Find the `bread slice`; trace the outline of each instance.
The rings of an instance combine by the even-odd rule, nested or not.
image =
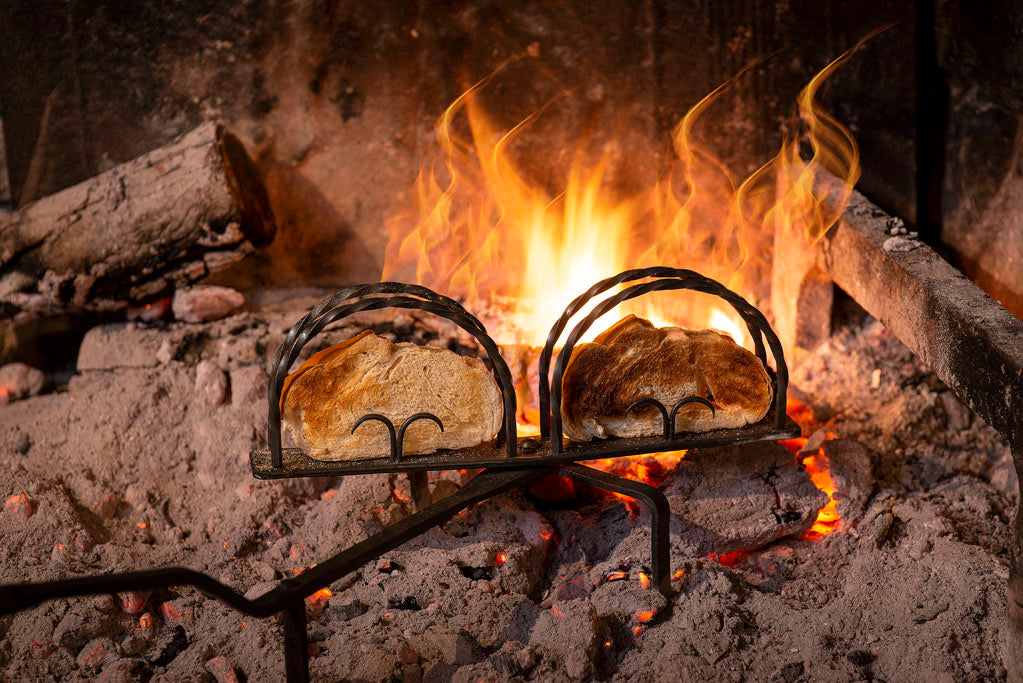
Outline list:
[[[565,433],[574,440],[586,440],[596,437],[626,437],[655,436],[663,433],[662,417],[655,407],[647,406],[625,416],[628,406],[640,398],[650,397],[659,401],[670,411],[679,400],[690,396],[710,397],[715,408],[714,415],[705,405],[689,404],[680,409],[676,418],[676,432],[701,432],[715,429],[740,427],[761,420],[769,409],[773,395],[770,378],[759,359],[727,336],[713,331],[691,331],[678,328],[656,328],[648,321],[630,314],[590,342],[574,349],[564,376],[562,405]]]
[[[480,359],[461,356],[444,348],[406,343],[393,344],[367,330],[352,338],[313,355],[285,380],[281,401],[283,422],[298,444],[316,459],[333,461],[388,457],[390,453],[388,428],[378,421],[366,421],[352,435],[352,426],[363,416],[374,412],[388,417],[397,430],[406,418],[420,412],[431,412],[445,425],[443,433],[432,420],[415,421],[405,432],[404,455],[429,453],[437,450],[471,447],[494,439],[501,427],[503,408],[499,385]]]

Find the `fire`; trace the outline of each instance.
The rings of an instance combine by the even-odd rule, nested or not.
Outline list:
[[[830,472],[830,463],[822,448],[815,453],[805,456],[801,461],[815,486],[828,496],[828,503],[818,513],[817,519],[804,538],[816,540],[835,532],[841,528],[842,521],[838,512],[835,496],[837,488]],[[804,433],[809,433],[813,420],[812,410],[808,406],[790,396],[788,400],[788,413],[801,427]],[[794,453],[800,451],[808,442],[808,438],[802,437],[782,442]],[[825,432],[826,440],[836,439],[837,435],[831,432]]]
[[[719,308],[712,307],[710,313],[708,324],[709,328],[726,334],[740,346],[752,346],[752,341],[747,336],[738,322]]]
[[[507,561],[507,554],[503,551],[499,551],[495,556],[495,562],[498,567],[503,566]]]
[[[807,534],[808,538],[815,539],[831,534],[839,528],[841,522],[837,509],[837,502],[834,497],[836,486],[831,476],[827,457],[819,452],[815,455],[810,455],[803,459],[803,464],[816,487],[828,495],[828,504],[819,511],[817,519]]]
[[[785,246],[799,248],[816,241],[836,222],[859,174],[858,152],[850,132],[816,105],[815,96],[828,77],[851,56],[851,50],[816,75],[797,97],[796,124],[777,155],[744,180],[735,177],[713,153],[696,144],[694,132],[716,101],[742,74],[727,81],[694,106],[675,127],[672,136],[675,157],[660,179],[631,192],[616,191],[610,182],[613,154],[586,149],[586,139],[575,145],[562,181],[544,182],[530,177],[516,159],[515,143],[520,133],[542,116],[551,103],[507,129],[497,124],[483,111],[480,94],[498,75],[493,73],[466,90],[445,111],[435,125],[436,142],[416,180],[411,208],[387,221],[389,237],[382,279],[409,279],[465,301],[470,309],[483,310],[499,300],[511,310],[503,311],[501,328],[490,330],[500,342],[543,346],[548,330],[569,301],[594,282],[631,267],[662,265],[696,269],[757,302],[765,296],[776,229],[800,236]],[[675,295],[637,298],[624,307],[659,323],[721,329],[741,344],[748,340],[736,314],[702,296],[695,305],[689,297]],[[823,169],[841,180],[837,186],[823,187],[817,179]],[[611,313],[600,321],[606,327],[617,319]],[[799,154],[802,141],[810,151],[808,160]]]
[[[593,283],[629,268],[662,265],[696,270],[724,284],[757,305],[768,298],[773,249],[808,249],[836,223],[859,176],[859,154],[851,133],[817,105],[816,96],[824,83],[872,33],[813,77],[797,97],[792,124],[778,154],[746,178],[736,177],[713,152],[696,142],[700,121],[712,115],[716,100],[761,59],[704,97],[677,124],[670,135],[674,154],[653,180],[635,180],[627,191],[612,182],[625,156],[611,147],[589,149],[590,138],[566,131],[565,137],[579,140],[549,156],[569,159],[559,177],[532,178],[516,144],[520,134],[558,104],[556,98],[514,125],[500,124],[485,111],[481,95],[500,74],[499,70],[467,88],[444,112],[435,124],[435,142],[417,176],[408,209],[387,220],[388,239],[382,280],[413,281],[460,300],[486,320],[490,333],[500,343],[540,347],[567,304]],[[633,312],[658,324],[718,329],[748,348],[752,342],[738,315],[721,301],[710,296],[672,292],[637,298],[623,304],[617,314]],[[590,463],[652,484],[683,457],[684,452]],[[588,330],[587,340],[621,317],[611,311]],[[524,434],[535,431],[535,416],[523,405],[519,417]],[[775,234],[784,235],[783,244],[775,245]]]

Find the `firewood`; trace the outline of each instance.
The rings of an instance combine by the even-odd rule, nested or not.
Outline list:
[[[174,288],[199,280],[220,267],[240,259],[272,241],[276,228],[266,193],[240,141],[220,125],[209,121],[165,146],[11,213],[0,213],[0,317],[11,318],[25,314],[50,315],[71,311],[114,311],[167,294]]]

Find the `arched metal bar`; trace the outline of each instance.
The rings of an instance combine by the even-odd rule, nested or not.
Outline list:
[[[786,420],[785,411],[788,374],[780,342],[762,314],[742,298],[715,281],[699,276],[694,276],[691,271],[681,271],[686,275],[676,278],[666,278],[634,285],[598,303],[594,308],[570,333],[555,363],[554,375],[548,404],[541,403],[541,417],[549,414],[551,429],[551,447],[553,453],[561,453],[563,449],[562,438],[561,391],[564,371],[575,345],[596,319],[626,300],[655,291],[687,289],[716,295],[730,303],[751,329],[755,329],[765,335],[778,367],[775,399],[777,427],[783,428]],[[541,401],[543,398],[543,388],[547,375],[547,368],[540,366]],[[557,339],[553,329],[548,339],[548,346],[553,347],[552,339]]]
[[[351,429],[351,434],[354,434],[357,428],[364,423],[368,421],[377,421],[383,423],[388,430],[389,440],[389,455],[392,461],[398,461],[400,453],[395,428],[391,420],[385,416],[374,413],[368,414],[358,419]]]
[[[647,405],[651,405],[657,408],[662,417],[662,423],[663,435],[666,440],[671,438],[673,422],[670,422],[668,412],[665,406],[659,400],[649,397],[645,397],[637,400],[628,406],[625,413],[625,418],[636,408]]]
[[[665,438],[674,438],[676,427],[676,417],[679,410],[686,405],[696,403],[704,405],[710,408],[712,412],[712,417],[716,416],[716,410],[714,406],[708,399],[697,396],[692,396],[681,399],[673,408],[670,413],[670,436]]]
[[[457,302],[421,286],[390,282],[351,287],[323,300],[293,326],[275,356],[268,388],[268,445],[271,456],[271,466],[281,468],[281,395],[286,374],[306,343],[327,325],[357,312],[391,307],[423,310],[451,320],[474,337],[486,351],[494,374],[501,388],[504,415],[502,428],[498,436],[499,446],[504,446],[508,459],[516,455],[517,428],[515,423],[516,397],[509,367],[482,323]],[[368,294],[408,294],[419,298],[408,296],[367,297]],[[348,301],[356,297],[366,297],[353,302]]]
[[[623,283],[653,277],[666,277],[675,278],[683,281],[694,280],[715,285],[752,309],[756,310],[743,299],[718,283],[692,270],[663,266],[627,270],[617,275],[598,282],[570,303],[561,316],[552,326],[539,360],[539,378],[538,395],[541,407],[540,414],[541,438],[550,437],[550,368],[555,345],[567,326],[568,321],[594,297]],[[756,355],[768,370],[766,352],[760,327],[752,323],[736,308],[745,322],[753,341]],[[735,308],[737,302],[718,294]],[[772,345],[772,354],[778,362],[778,353]],[[774,334],[767,325],[770,335]],[[706,292],[714,295],[718,292]]]
[[[391,456],[395,462],[399,462],[404,454],[404,445],[403,445],[405,433],[409,426],[418,420],[427,419],[432,421],[437,424],[441,432],[445,430],[440,419],[432,413],[425,412],[421,412],[408,417],[399,428],[397,436],[397,447],[396,454]]]
[[[561,472],[576,480],[584,482],[596,487],[638,499],[648,505],[651,515],[651,564],[654,586],[667,598],[671,599],[670,542],[670,526],[671,512],[669,502],[664,494],[657,488],[645,483],[620,477],[576,463],[560,467]]]

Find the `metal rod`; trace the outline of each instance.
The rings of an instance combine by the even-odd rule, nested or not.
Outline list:
[[[285,664],[286,679],[287,683],[309,683],[307,619],[304,599],[300,599],[289,604],[281,613],[284,636]]]
[[[674,414],[669,418],[668,410],[661,402],[654,398],[650,397],[645,397],[637,400],[628,406],[625,412],[626,419],[634,409],[646,406],[653,406],[658,410],[662,418],[663,438],[667,440],[671,439],[673,434]]]
[[[571,464],[560,467],[563,473],[572,478],[605,490],[611,491],[641,500],[649,507],[651,514],[651,569],[657,589],[666,597],[671,597],[670,574],[670,556],[669,552],[670,534],[669,522],[670,518],[670,507],[667,499],[659,489],[644,483],[620,477],[579,464]]]
[[[424,509],[432,503],[432,499],[428,483],[428,472],[420,470],[407,473],[410,484],[412,499],[417,511]]]
[[[178,567],[32,583],[0,585],[0,615],[21,611],[51,599],[139,590],[150,590],[180,586],[191,586],[247,615],[263,618],[271,616],[285,609],[297,598],[303,598],[332,583],[371,560],[399,546],[429,529],[444,522],[462,509],[504,492],[549,472],[552,468],[539,467],[530,469],[485,470],[464,485],[460,490],[307,570],[298,576],[281,581],[278,586],[258,598],[248,599],[240,592],[201,572]]]

